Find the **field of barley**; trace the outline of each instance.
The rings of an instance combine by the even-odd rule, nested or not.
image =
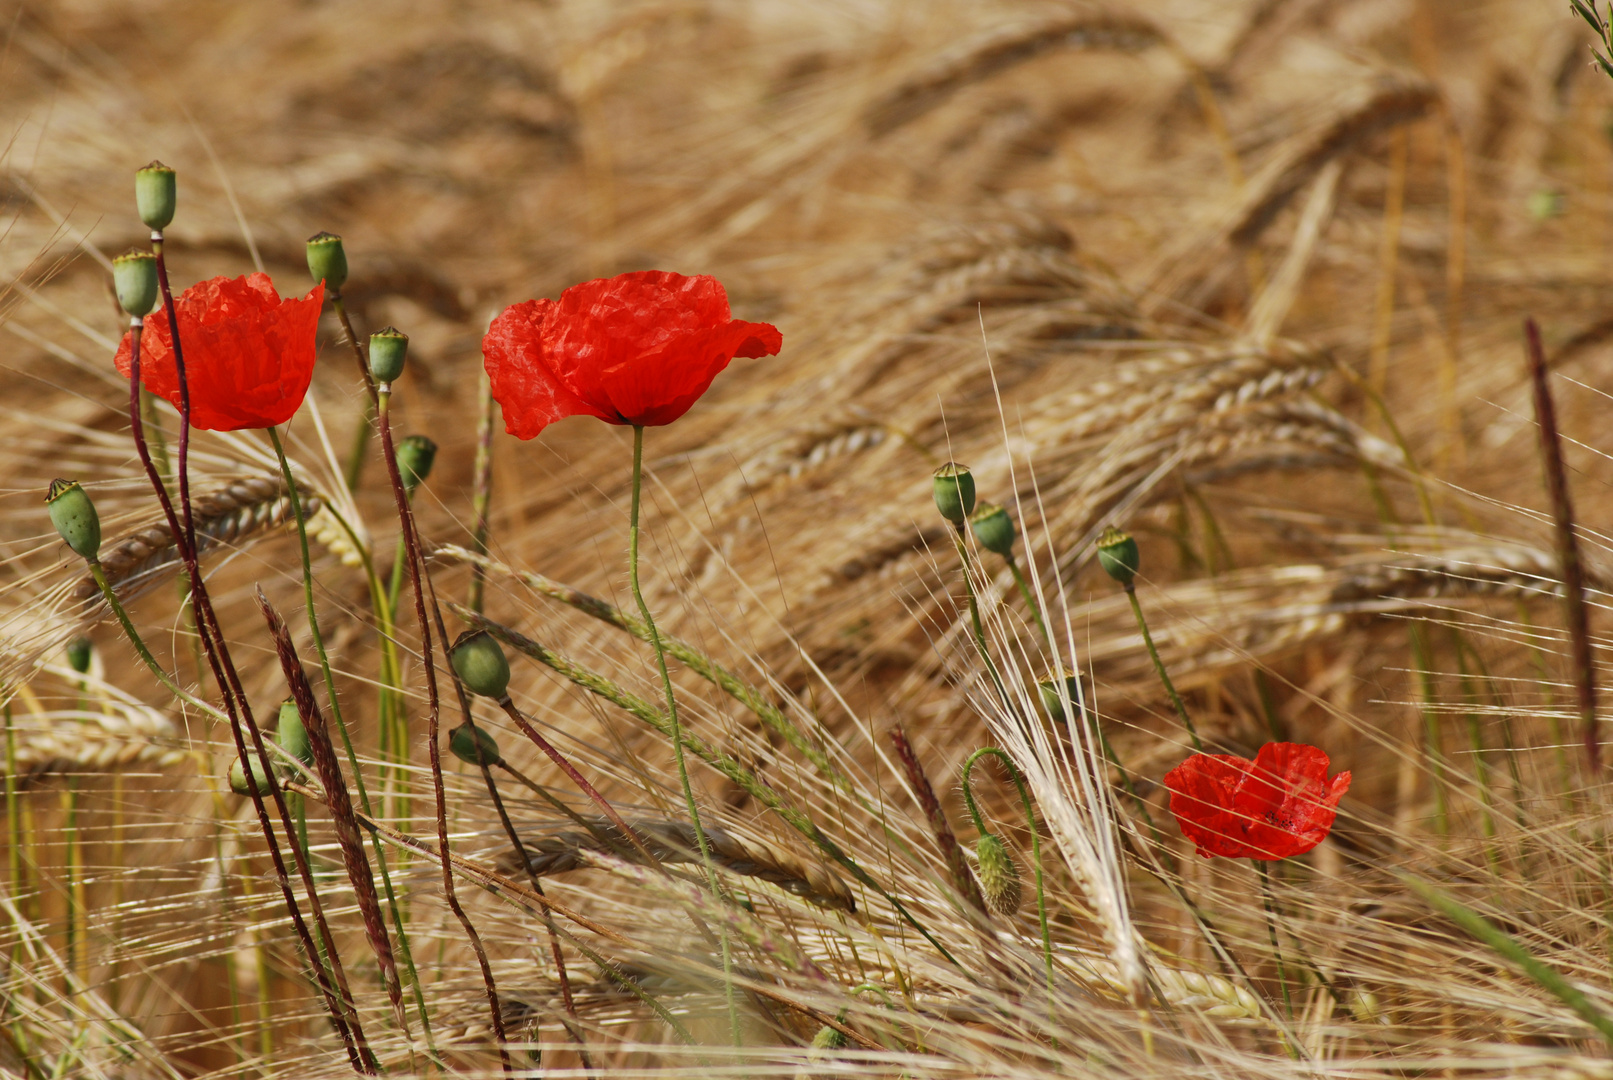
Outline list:
[[[0,671],[5,775],[0,893],[0,1075],[30,1079],[397,1076],[1008,1078],[1613,1078],[1613,818],[1597,692],[1613,662],[1613,63],[1593,0],[396,0],[5,0],[0,23]],[[746,347],[675,423],[566,418],[523,440],[483,338],[509,306],[644,269],[716,277],[737,320],[778,328],[782,348]],[[288,423],[195,431],[149,379],[133,414],[114,257],[152,247],[135,173],[152,161],[174,170],[178,203],[158,245],[173,289],[263,271],[285,299],[309,295],[315,234],[339,234],[347,278],[324,277],[311,387]],[[1277,853],[1202,839],[1174,771],[1269,756],[1268,743],[1317,747],[1322,773],[1258,827],[1307,840]],[[102,533],[95,567],[57,531],[46,495],[93,500]],[[508,657],[508,695],[481,690],[454,641]],[[375,332],[407,334],[407,364],[375,394]],[[983,512],[959,525],[942,514],[959,496],[963,464]],[[169,523],[156,490],[193,522],[194,559]],[[389,465],[430,442],[417,485]],[[1334,821],[1319,784],[1348,771]],[[161,299],[142,332],[156,364]]]

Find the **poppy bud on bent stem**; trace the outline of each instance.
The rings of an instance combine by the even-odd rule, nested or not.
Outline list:
[[[987,833],[980,836],[975,848],[978,859],[977,875],[980,881],[983,898],[994,913],[1004,916],[1012,915],[1018,910],[1022,897],[1022,887],[1018,868],[1001,839],[993,834]]]
[[[1067,723],[1064,704],[1060,697],[1058,683],[1052,676],[1038,681],[1038,689],[1045,709],[1054,720]],[[1073,674],[1064,676],[1065,692],[1073,708],[1080,711],[1079,677]]]
[[[77,636],[68,641],[65,651],[69,664],[76,673],[85,675],[89,671],[93,657],[93,644],[89,638],[84,636]]]
[[[176,172],[159,161],[154,160],[146,166],[136,171],[135,178],[137,212],[143,223],[158,234],[170,224],[176,212],[177,194]]]
[[[1127,589],[1131,588],[1140,566],[1140,557],[1137,543],[1130,535],[1110,525],[1097,541],[1097,555],[1101,567],[1110,577]]]
[[[370,336],[368,362],[370,374],[377,384],[389,384],[398,378],[403,371],[409,338],[394,327],[388,326]]]
[[[307,732],[293,700],[287,700],[280,705],[275,740],[283,750],[306,765],[313,765],[314,761],[312,746]]]
[[[933,497],[938,510],[945,519],[957,526],[962,526],[974,508],[976,495],[974,480],[968,467],[949,461],[934,471],[932,478]]]
[[[412,435],[399,442],[396,449],[396,459],[400,475],[406,494],[412,495],[416,489],[429,475],[433,467],[437,446],[429,437]]]
[[[323,281],[332,293],[339,292],[348,277],[348,267],[341,236],[322,230],[308,239],[306,246],[306,257],[310,274],[315,282]]]
[[[112,259],[115,292],[120,305],[126,313],[135,318],[142,318],[151,313],[157,303],[159,286],[155,255],[146,250],[132,249]]]
[[[101,540],[101,530],[97,512],[91,499],[76,481],[57,479],[51,482],[46,500],[49,515],[60,536],[74,552],[91,562],[97,561]]]
[[[253,794],[254,789],[258,795],[268,795],[273,785],[265,780],[262,765],[254,750],[249,745],[248,752],[253,780],[252,787],[247,786],[246,773],[239,758],[232,761],[228,771],[228,781],[231,791],[242,796]]]
[[[473,728],[467,724],[462,724],[451,731],[449,744],[451,752],[459,759],[474,766],[499,764],[503,761],[496,741],[491,734],[481,728]]]
[[[1011,517],[1004,508],[995,504],[987,503],[981,505],[970,515],[969,520],[975,536],[982,547],[1005,558],[1011,557],[1016,537],[1016,531]]]
[[[476,694],[500,701],[506,700],[510,671],[503,649],[486,630],[473,630],[462,634],[454,643],[450,651],[450,660],[456,674],[467,689]]]

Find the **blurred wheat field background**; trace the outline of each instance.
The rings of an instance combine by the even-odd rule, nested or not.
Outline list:
[[[467,625],[483,331],[503,306],[627,269],[661,268],[721,278],[738,318],[776,323],[785,351],[732,365],[688,416],[647,436],[645,588],[662,630],[731,674],[726,686],[674,664],[696,792],[733,904],[704,892],[659,707],[655,654],[575,594],[633,611],[624,568],[631,434],[573,419],[526,443],[495,435],[484,619],[556,663],[512,655],[514,699],[653,842],[675,876],[664,879],[602,839],[592,806],[494,709],[476,706],[510,766],[495,772],[534,876],[514,856],[479,770],[444,757],[459,896],[485,944],[512,1068],[534,1075],[1612,1077],[1613,878],[1602,780],[1587,771],[1521,325],[1543,327],[1586,565],[1596,663],[1607,671],[1613,353],[1613,84],[1591,64],[1591,33],[1564,2],[1373,0],[1068,4],[760,0],[249,3],[61,0],[3,10],[0,361],[5,366],[0,679],[8,713],[5,895],[0,923],[0,1072],[29,1077],[313,1077],[352,1071],[299,954],[247,801],[228,791],[229,731],[154,685],[42,511],[52,477],[77,477],[96,498],[135,621],[170,671],[213,701],[151,493],[131,448],[108,257],[146,238],[129,200],[131,172],[155,157],[179,170],[180,212],[167,237],[174,286],[264,268],[285,296],[309,289],[303,241],[323,228],[342,234],[353,270],[344,294],[361,336],[392,323],[413,339],[393,423],[440,446],[416,506],[451,633]],[[339,325],[327,308],[312,393],[286,436],[304,496],[317,500],[316,603],[382,831],[434,841],[418,640],[402,621],[409,733],[401,751],[377,726],[381,649],[357,549],[388,573],[398,528],[375,450],[350,497],[340,471],[365,407]],[[1249,865],[1197,858],[1170,818],[1160,778],[1191,752],[1120,591],[1094,564],[1093,541],[1113,523],[1141,542],[1140,596],[1161,654],[1209,750],[1251,757],[1266,740],[1313,743],[1354,776],[1330,839],[1273,869],[1274,918]],[[329,815],[308,798],[309,850],[369,1041],[384,1072],[503,1075],[483,980],[428,851],[387,849],[416,968],[401,1024],[380,983]],[[199,434],[192,449],[213,596],[260,719],[287,694],[251,590],[261,584],[309,658],[295,530],[272,452],[255,433]],[[1124,774],[1088,750],[1036,766],[1019,753],[971,639],[963,573],[928,477],[954,459],[1021,524],[1020,564],[1044,587],[1056,650],[1044,644],[1005,564],[978,550],[970,566],[999,666],[1034,716],[1037,677],[1073,666]],[[959,770],[977,748],[996,742],[1032,775],[1054,971],[1048,975],[1032,888],[1032,835],[1007,774],[979,765],[974,790],[1025,879],[1018,914],[986,913],[950,836],[974,852]],[[1577,992],[1577,1005],[1417,891],[1404,874],[1479,913]],[[578,1017],[568,1032],[536,880],[557,909]],[[723,964],[704,925],[730,943],[742,1047],[732,1046]],[[63,651],[81,633],[95,643],[89,674],[75,674]],[[608,680],[615,702],[561,671],[569,661]],[[815,829],[868,874],[862,880],[811,838]]]

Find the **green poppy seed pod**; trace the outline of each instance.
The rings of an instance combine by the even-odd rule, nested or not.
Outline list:
[[[153,310],[157,302],[159,286],[155,255],[149,250],[132,249],[113,258],[112,264],[115,290],[119,304],[125,312],[136,318],[142,318]]]
[[[1135,540],[1128,534],[1110,525],[1097,541],[1097,553],[1100,566],[1113,579],[1125,587],[1131,588],[1140,565],[1139,551]]]
[[[1038,681],[1038,687],[1043,704],[1052,719],[1062,722],[1066,722],[1064,707],[1059,695],[1058,682],[1051,676]],[[1065,689],[1068,698],[1074,708],[1080,709],[1079,677],[1073,674],[1064,676]]]
[[[86,636],[76,636],[67,643],[65,651],[69,663],[73,670],[81,675],[88,673],[93,659],[93,642]]]
[[[370,336],[370,343],[368,363],[371,376],[379,384],[389,384],[398,378],[403,371],[409,338],[396,328],[388,326]]]
[[[275,740],[283,750],[306,765],[312,766],[314,762],[313,750],[309,736],[294,701],[289,699],[280,705]]]
[[[977,873],[986,904],[995,913],[1002,916],[1012,915],[1018,910],[1022,897],[1022,887],[1018,868],[1001,839],[988,832],[980,837],[976,845],[978,861]]]
[[[826,1024],[821,1027],[812,1040],[811,1049],[815,1051],[828,1051],[845,1049],[849,1044],[849,1039],[844,1033]]]
[[[968,467],[949,461],[934,471],[932,480],[934,500],[939,511],[944,518],[955,525],[962,526],[974,509],[976,496],[974,479]]]
[[[506,698],[510,672],[507,660],[500,644],[485,629],[465,632],[455,642],[450,651],[450,659],[454,670],[465,687],[474,693],[501,701]]]
[[[430,474],[438,447],[428,436],[412,435],[399,442],[396,449],[396,459],[401,479],[407,494],[411,494]]]
[[[308,239],[306,246],[306,255],[309,272],[316,283],[322,280],[330,291],[337,292],[344,285],[348,275],[348,267],[341,236],[329,232],[321,231]]]
[[[57,479],[51,482],[47,497],[47,508],[52,521],[62,538],[74,552],[92,562],[97,560],[101,541],[101,530],[97,512],[91,499],[76,481]]]
[[[982,547],[1006,558],[1011,556],[1017,534],[1011,517],[1004,508],[995,504],[986,503],[981,505],[970,515],[969,520],[975,536]]]
[[[233,760],[228,771],[228,783],[232,791],[242,796],[252,794],[252,788],[248,787],[245,771],[239,758]],[[248,750],[254,787],[259,795],[269,795],[272,785],[265,781],[262,765],[253,748],[249,745]]]
[[[146,226],[156,232],[164,230],[171,222],[175,215],[177,199],[177,183],[175,171],[159,161],[154,160],[135,173],[136,202],[138,215]]]
[[[450,732],[450,750],[459,759],[473,766],[484,764],[491,766],[502,762],[502,758],[496,741],[491,734],[479,727],[473,728],[467,724],[462,724]],[[478,749],[481,755],[478,761]]]

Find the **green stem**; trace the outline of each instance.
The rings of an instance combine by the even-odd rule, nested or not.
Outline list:
[[[1522,944],[1476,911],[1461,903],[1429,882],[1406,873],[1396,873],[1397,877],[1422,899],[1503,958],[1516,965],[1533,980],[1568,1006],[1613,1046],[1613,1021],[1559,971],[1538,959]]]
[[[1203,753],[1203,745],[1198,734],[1158,652],[1147,625],[1133,584],[1126,584],[1124,588],[1130,602],[1135,618],[1156,671],[1164,686],[1178,716],[1189,735],[1196,752]]]
[[[642,481],[643,425],[634,425],[634,435],[629,532],[629,564],[631,588],[657,659],[658,670],[662,682],[676,765],[686,805],[713,897],[722,896],[708,840],[702,827],[685,760],[680,722],[663,646],[651,612],[641,590],[639,569],[640,514]],[[742,1043],[732,977],[730,948],[726,930],[719,927],[727,1004],[733,1045],[738,1046]]]
[[[1010,701],[998,671],[990,655],[984,636],[977,598],[970,572],[971,563],[965,540],[964,524],[958,523],[954,533],[954,540],[959,556],[962,575],[964,581],[974,640],[984,665],[1000,699],[1006,708],[1011,709]]]
[[[1258,873],[1260,880],[1269,938],[1278,972],[1278,979],[1282,991],[1286,1018],[1292,1022],[1293,1012],[1291,997],[1285,967],[1276,929],[1276,915],[1274,899],[1271,890],[1269,871],[1265,861],[1257,859],[1251,859]]]
[[[1042,611],[1017,563],[1011,553],[1003,557],[1045,643],[1050,650],[1053,646],[1052,639],[1045,623]]]
[[[1038,917],[1043,946],[1047,982],[1050,995],[1054,992],[1054,962],[1045,900],[1043,866],[1040,854],[1039,834],[1029,793],[1020,770],[1005,751],[996,747],[985,747],[975,750],[964,764],[962,771],[962,789],[968,811],[979,834],[984,835],[988,832],[972,791],[971,774],[975,763],[983,756],[994,756],[1001,761],[1020,796],[1031,838],[1032,856],[1035,872]]]
[[[370,813],[370,806],[357,759],[343,718],[331,668],[319,625],[314,601],[310,551],[301,499],[276,428],[271,426],[267,429],[278,460],[297,528],[304,589],[305,608],[312,638],[319,660],[334,723],[341,736],[360,801],[366,813]],[[401,954],[410,977],[411,991],[430,1055],[435,1059],[439,1055],[434,1043],[423,993],[381,844],[372,835],[372,844]]]

